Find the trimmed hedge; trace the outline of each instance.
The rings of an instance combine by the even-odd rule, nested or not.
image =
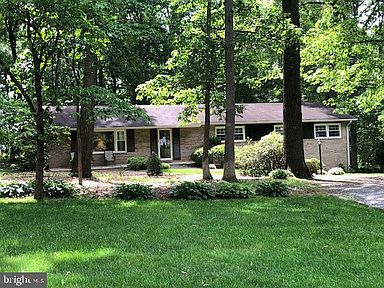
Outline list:
[[[147,159],[143,158],[145,157],[136,156],[134,157],[129,157],[127,160],[127,167],[125,167],[129,170],[133,170],[135,171],[142,170],[146,170],[147,168]]]

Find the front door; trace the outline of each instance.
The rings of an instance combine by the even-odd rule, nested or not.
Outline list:
[[[161,160],[172,160],[172,130],[170,129],[159,129],[158,132],[159,145],[158,146],[159,152],[159,156]]]

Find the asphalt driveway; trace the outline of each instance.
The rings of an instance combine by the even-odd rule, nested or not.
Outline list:
[[[362,175],[356,174],[349,174],[345,175],[316,175],[314,180],[329,192],[343,198],[353,199],[354,201],[378,208],[384,209],[384,175],[375,175],[371,176],[366,174]]]

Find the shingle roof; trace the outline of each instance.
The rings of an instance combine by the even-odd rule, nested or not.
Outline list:
[[[162,105],[158,106],[150,105],[139,105],[139,107],[145,110],[151,121],[148,123],[141,119],[135,120],[128,120],[122,117],[109,119],[105,120],[97,119],[94,128],[129,127],[135,128],[142,127],[154,127],[171,128],[179,126],[178,115],[183,110],[183,106],[179,105]],[[283,123],[283,107],[282,103],[249,103],[247,104],[241,104],[244,106],[243,113],[236,117],[236,124],[265,123]],[[333,109],[325,106],[314,104],[302,104],[303,122],[335,122],[357,120],[350,115],[342,114],[336,114]],[[55,125],[66,126],[70,128],[76,128],[75,106],[66,106],[59,112],[53,112]],[[211,116],[211,124],[216,125],[224,124],[224,120],[216,116]],[[202,113],[199,117],[200,123],[193,123],[186,125],[189,127],[198,127],[204,122]]]

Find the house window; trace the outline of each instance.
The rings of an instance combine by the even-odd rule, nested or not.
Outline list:
[[[93,151],[96,152],[112,151],[119,152],[125,152],[126,150],[126,131],[124,130],[119,130],[117,131],[110,131],[94,132]]]
[[[341,138],[341,124],[337,123],[338,124],[316,124],[314,125],[315,133],[315,139],[337,138]]]
[[[113,151],[114,149],[114,133],[111,131],[107,131],[109,132],[95,132],[94,135],[93,147],[94,147],[93,151],[97,152],[104,151]]]
[[[234,138],[235,142],[245,141],[245,126],[235,126],[235,133]],[[222,142],[226,141],[225,140],[225,127],[216,127],[215,130],[215,136]]]
[[[281,124],[276,124],[278,125],[274,125],[274,132],[278,133],[282,135],[283,135],[284,131],[283,129],[283,125]]]
[[[116,151],[122,152],[126,151],[126,131],[124,130],[120,130],[122,131],[116,131]]]

